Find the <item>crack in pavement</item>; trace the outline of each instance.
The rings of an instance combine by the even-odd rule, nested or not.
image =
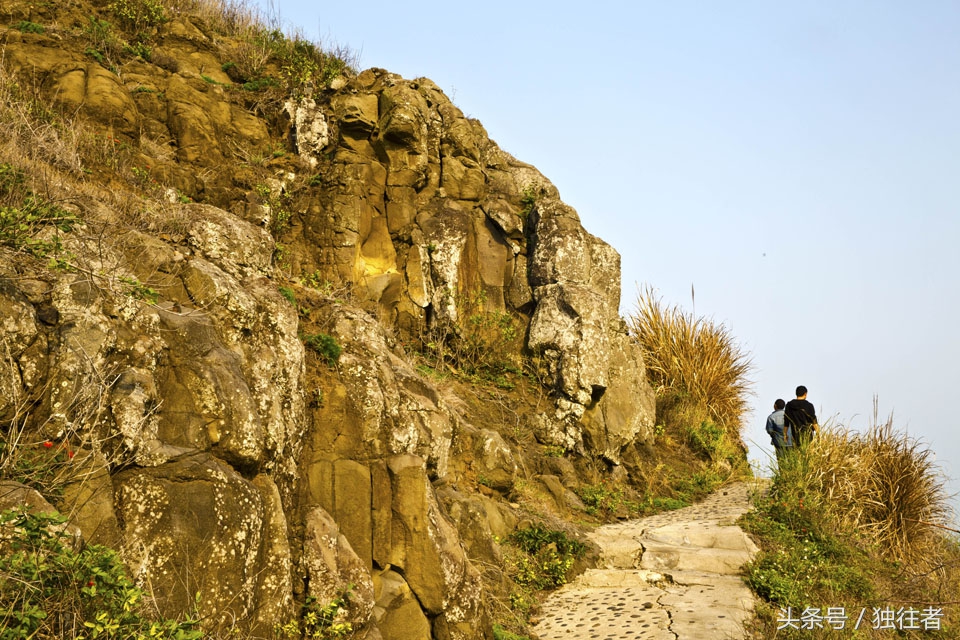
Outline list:
[[[667,631],[671,633],[675,640],[679,640],[679,636],[673,628],[674,621],[674,617],[672,611],[662,603],[663,595],[658,601],[658,605],[666,611],[669,621],[667,627]],[[668,595],[665,592],[663,596]]]
[[[541,640],[570,639],[603,640],[743,640],[745,627],[753,614],[754,596],[740,577],[740,569],[758,549],[734,521],[751,507],[752,494],[765,488],[758,480],[723,487],[699,504],[641,519],[599,527],[589,535],[601,548],[600,567],[589,570],[547,598],[542,607],[542,615],[533,630]]]

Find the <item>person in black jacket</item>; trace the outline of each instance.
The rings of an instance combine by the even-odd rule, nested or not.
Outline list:
[[[786,425],[792,429],[795,440],[797,446],[803,446],[812,439],[818,428],[814,405],[806,400],[808,391],[805,386],[801,385],[796,388],[796,398],[787,402],[784,412]]]

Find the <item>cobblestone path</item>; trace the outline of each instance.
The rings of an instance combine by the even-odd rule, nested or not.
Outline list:
[[[734,521],[749,509],[753,493],[767,489],[763,481],[750,481],[724,487],[697,505],[645,518],[600,527],[589,535],[601,548],[600,568],[589,570],[555,593],[544,603],[542,615],[534,630],[542,640],[716,640],[745,638],[744,626],[752,617],[754,596],[739,576],[739,570],[758,550]]]

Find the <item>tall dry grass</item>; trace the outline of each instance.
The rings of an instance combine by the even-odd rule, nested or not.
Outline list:
[[[170,15],[189,15],[201,18],[216,32],[228,36],[244,36],[249,35],[269,24],[271,28],[275,28],[277,21],[268,17],[256,6],[243,0],[161,0]]]
[[[838,530],[856,532],[873,542],[883,555],[894,560],[911,562],[932,561],[943,544],[943,527],[949,522],[951,513],[942,472],[935,462],[934,453],[922,443],[894,429],[892,417],[881,423],[875,418],[871,427],[864,433],[854,432],[842,426],[827,425],[806,448],[782,460],[775,482],[784,492],[801,494],[813,499],[826,517],[833,521]]]
[[[78,177],[82,171],[81,148],[83,131],[78,126],[74,118],[55,109],[35,84],[13,75],[7,67],[0,51],[0,160],[19,165],[49,166],[50,170],[68,173]]]
[[[634,311],[627,319],[630,330],[642,350],[648,378],[656,391],[659,411],[694,414],[700,409],[729,434],[739,434],[751,386],[749,378],[752,368],[750,357],[742,351],[728,328],[707,318],[697,317],[675,306],[666,306],[650,287],[639,289]]]
[[[249,0],[162,0],[168,15],[192,15],[201,18],[211,31],[231,40],[226,46],[242,81],[255,80],[263,74],[271,61],[279,64],[281,79],[288,89],[299,89],[299,85],[307,82],[324,83],[346,71],[355,71],[359,63],[359,54],[348,47],[335,43],[315,41],[304,35],[299,28],[289,28],[282,23],[278,13],[263,10]]]

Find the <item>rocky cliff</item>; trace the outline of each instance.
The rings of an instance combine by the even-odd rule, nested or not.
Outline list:
[[[486,591],[500,588],[481,569],[498,561],[497,541],[531,518],[521,498],[532,486],[561,512],[579,501],[570,491],[601,473],[625,480],[624,457],[652,436],[654,401],[638,351],[619,316],[620,269],[617,251],[587,232],[547,178],[502,150],[428,79],[408,80],[378,69],[313,76],[301,84],[248,86],[264,78],[284,78],[284,61],[268,57],[258,74],[236,70],[246,41],[201,14],[168,14],[112,54],[89,43],[98,20],[123,25],[122,3],[53,5],[12,1],[1,14],[2,78],[8,139],[0,144],[0,196],[7,212],[40,211],[19,235],[5,228],[0,256],[0,420],[7,442],[5,460],[50,448],[69,452],[41,482],[27,470],[20,479],[43,493],[89,541],[112,545],[166,616],[198,609],[208,630],[238,626],[253,636],[267,636],[308,596],[325,603],[350,590],[348,617],[359,638],[489,638]],[[495,350],[499,366],[470,368]]]

